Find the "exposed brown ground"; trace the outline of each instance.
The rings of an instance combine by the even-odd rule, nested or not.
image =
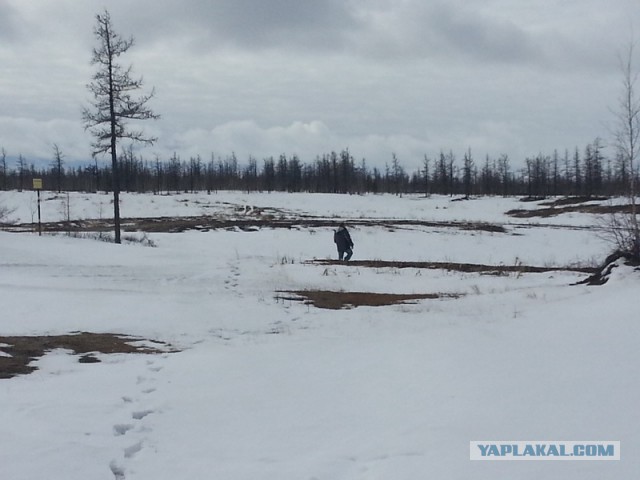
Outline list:
[[[635,268],[636,272],[640,270],[640,261],[629,254],[621,251],[616,251],[607,257],[602,267],[598,268],[594,273],[587,278],[577,283],[577,284],[581,284],[595,286],[603,285],[608,282],[610,274],[612,273],[613,269],[618,266],[616,260],[622,258],[625,265]]]
[[[342,220],[304,216],[293,218],[276,217],[270,215],[233,218],[212,216],[180,217],[124,218],[121,221],[124,232],[152,232],[173,233],[191,230],[207,231],[211,230],[238,229],[249,231],[254,231],[263,228],[289,229],[298,228],[334,228]],[[363,226],[372,226],[390,229],[418,227],[434,227],[498,233],[507,233],[503,226],[480,222],[443,222],[396,219],[352,219],[347,221],[350,226],[358,227]],[[89,219],[67,222],[51,222],[42,224],[43,232],[105,232],[113,230],[113,222],[108,219]],[[28,224],[4,225],[3,229],[11,231],[37,231],[37,224],[27,223]]]
[[[544,208],[534,209],[529,210],[525,209],[516,209],[505,212],[510,216],[517,218],[530,218],[537,217],[546,218],[556,216],[567,213],[609,214],[612,213],[631,213],[631,205],[568,205],[560,200],[542,205],[550,205]],[[593,200],[582,200],[580,203]]]
[[[598,269],[587,267],[572,267],[568,266],[564,267],[547,267],[531,266],[519,264],[511,265],[489,265],[462,263],[442,262],[425,262],[372,260],[343,262],[336,260],[314,260],[306,263],[321,265],[346,265],[358,267],[373,268],[407,268],[430,269],[441,269],[445,270],[472,273],[502,274],[513,273],[544,273],[554,271],[569,271],[583,273],[593,273]]]
[[[101,361],[92,353],[102,353],[106,354],[119,353],[131,353],[154,354],[175,350],[167,350],[167,345],[160,342],[152,342],[159,344],[159,349],[131,344],[143,339],[108,333],[98,333],[80,332],[75,334],[52,336],[10,336],[6,337],[0,336],[0,344],[5,344],[10,346],[1,346],[0,351],[10,355],[10,357],[0,356],[0,379],[10,378],[17,375],[30,373],[37,369],[29,364],[49,351],[56,349],[65,349],[70,350],[79,355],[84,354],[78,360],[83,363],[95,363]]]
[[[599,197],[591,196],[593,197],[581,196],[576,196],[574,197],[564,197],[551,200],[545,202],[541,202],[540,205],[554,207],[568,205],[580,204],[593,201],[606,201],[610,199],[607,197]]]
[[[458,298],[461,294],[442,293],[420,294],[395,294],[364,292],[342,292],[318,290],[297,290],[293,291],[284,291],[278,292],[277,298],[283,300],[301,301],[308,304],[311,304],[318,308],[329,309],[338,309],[362,306],[383,306],[399,304],[424,299],[453,298]]]
[[[364,292],[342,292],[319,290],[293,290],[291,291],[278,291],[276,298],[281,300],[302,301],[320,308],[333,309],[362,306],[384,306],[424,299],[457,298],[462,294],[452,293],[395,294]],[[305,263],[314,265],[359,267],[368,268],[394,268],[439,269],[469,273],[477,273],[491,275],[506,275],[510,273],[543,273],[555,271],[568,271],[581,273],[594,274],[599,268],[584,267],[541,267],[518,264],[514,265],[489,265],[462,263],[440,262],[412,262],[372,260],[343,262],[336,260],[313,260]]]

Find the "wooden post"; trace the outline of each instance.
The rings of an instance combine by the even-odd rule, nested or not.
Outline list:
[[[33,187],[37,192],[37,199],[38,221],[38,232],[40,237],[42,235],[41,214],[41,206],[40,191],[42,190],[43,184],[42,179],[38,178],[33,178]]]

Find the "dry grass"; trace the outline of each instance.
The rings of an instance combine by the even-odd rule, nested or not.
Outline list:
[[[9,345],[0,347],[0,350],[11,357],[0,356],[0,379],[10,378],[17,375],[30,373],[37,369],[31,362],[41,357],[47,352],[56,349],[65,349],[70,350],[79,355],[84,355],[78,360],[83,363],[95,363],[100,361],[93,353],[101,353],[107,354],[120,353],[131,353],[154,354],[172,351],[166,344],[159,342],[152,342],[158,344],[159,348],[153,348],[131,344],[143,339],[108,333],[97,333],[79,332],[74,334],[53,336],[14,336],[0,337],[0,344]]]
[[[568,206],[552,206],[544,208],[534,209],[529,210],[525,209],[516,209],[506,212],[506,214],[515,218],[531,218],[535,217],[546,218],[557,216],[566,213],[608,214],[617,213],[631,213],[631,205],[570,205]]]
[[[593,196],[589,197],[585,196],[575,196],[573,197],[564,197],[540,203],[541,206],[545,206],[554,207],[561,206],[578,204],[595,201],[606,201],[610,199],[607,197]]]
[[[318,308],[329,309],[336,309],[351,308],[361,306],[384,306],[407,303],[418,300],[427,299],[452,298],[458,298],[460,294],[433,293],[429,294],[397,294],[362,292],[342,292],[318,290],[298,290],[294,291],[288,291],[278,292],[278,299],[296,301],[301,301],[307,304],[311,304]]]
[[[220,216],[173,217],[137,218],[122,218],[122,231],[139,232],[173,233],[191,230],[207,231],[212,230],[235,230],[254,231],[261,228],[288,229],[315,228],[333,228],[337,227],[335,219],[306,216],[301,216],[296,218],[286,217],[277,218],[270,215],[263,215],[255,217],[247,216],[240,218],[232,218]],[[380,220],[376,219],[353,219],[345,221],[352,227],[377,227],[391,230],[399,228],[431,227],[444,228],[450,228],[468,231],[481,231],[495,233],[507,233],[501,225],[479,222],[443,222],[395,219]],[[42,224],[43,232],[107,232],[113,229],[112,219],[89,219],[66,222],[51,222]],[[5,230],[20,232],[33,231],[37,228],[37,224],[27,223],[8,226],[4,226]]]
[[[373,268],[405,268],[428,269],[441,269],[451,271],[470,273],[498,274],[519,273],[544,273],[554,271],[569,271],[581,273],[594,273],[597,269],[588,267],[547,267],[531,266],[519,264],[511,265],[491,265],[445,262],[428,262],[394,261],[371,260],[363,261],[350,261],[346,263],[335,260],[314,260],[306,263],[321,265],[346,265],[358,267]]]

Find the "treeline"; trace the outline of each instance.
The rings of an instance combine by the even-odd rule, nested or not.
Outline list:
[[[251,156],[241,164],[234,154],[221,159],[213,155],[206,161],[199,156],[185,160],[175,153],[168,159],[145,159],[129,147],[119,157],[121,192],[160,193],[236,190],[269,192],[274,191],[323,193],[413,193],[455,195],[522,195],[533,197],[556,195],[577,195],[581,196],[622,195],[626,193],[630,178],[629,166],[622,155],[606,159],[601,141],[597,139],[583,149],[527,158],[522,167],[514,168],[507,154],[494,159],[488,156],[480,160],[474,158],[470,149],[460,159],[452,152],[441,152],[435,157],[424,156],[421,168],[408,173],[394,154],[384,168],[370,167],[364,159],[356,160],[348,149],[323,155],[310,162],[304,162],[295,155],[265,158],[259,161]],[[0,153],[0,190],[30,189],[34,178],[42,178],[46,190],[61,191],[112,191],[112,171],[109,163],[96,161],[81,167],[66,167],[63,153],[54,145],[53,160],[47,168],[36,168],[20,154],[14,165],[9,165],[5,150]]]

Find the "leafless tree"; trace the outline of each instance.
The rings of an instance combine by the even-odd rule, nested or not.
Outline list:
[[[7,168],[6,152],[3,147],[0,151],[0,173],[2,177],[2,190],[6,190]],[[0,223],[6,222],[10,213],[13,211],[6,206],[0,205]]]
[[[10,223],[9,219],[9,215],[11,215],[15,210],[16,209],[11,209],[8,207],[1,205],[0,206],[0,224],[6,223]]]
[[[624,54],[620,56],[620,67],[622,75],[622,82],[621,93],[618,103],[618,108],[614,112],[616,119],[615,139],[617,148],[619,152],[629,169],[629,195],[631,206],[630,218],[625,220],[619,219],[612,220],[612,227],[623,229],[615,235],[619,238],[622,234],[622,239],[617,242],[619,248],[624,249],[635,257],[640,259],[640,232],[637,217],[636,190],[637,161],[640,148],[640,99],[637,94],[636,89],[638,77],[638,72],[634,63],[634,52],[635,46],[634,42],[630,42]]]
[[[64,167],[63,169],[64,159],[63,161],[64,156],[58,145],[54,143],[53,148],[54,159],[51,164],[53,176],[55,177],[58,194],[62,189],[62,177],[64,173]]]
[[[27,163],[25,158],[20,153],[16,162],[17,171],[19,182],[19,191],[22,191],[24,189],[25,179],[27,171]]]
[[[84,108],[82,116],[85,128],[96,138],[92,145],[94,156],[110,153],[112,164],[112,186],[114,197],[114,214],[115,242],[120,244],[120,222],[119,199],[120,183],[118,165],[117,146],[118,140],[125,139],[146,144],[152,144],[158,139],[146,136],[141,130],[128,128],[127,122],[160,118],[146,105],[154,95],[153,88],[150,94],[133,97],[134,92],[142,88],[143,78],[133,79],[131,66],[125,69],[118,63],[120,56],[128,51],[134,44],[134,38],[124,39],[114,31],[109,13],[106,9],[102,14],[95,15],[97,21],[94,32],[99,44],[93,49],[92,64],[98,67],[88,88],[94,98],[90,107]]]

